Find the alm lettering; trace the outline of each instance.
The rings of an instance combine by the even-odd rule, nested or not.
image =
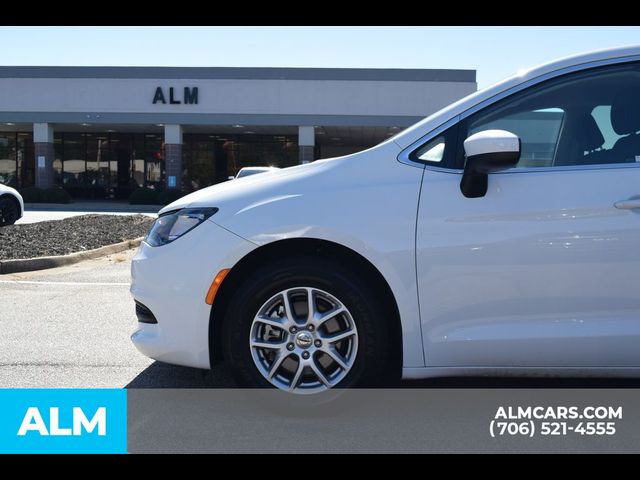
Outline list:
[[[169,87],[168,101],[164,91],[161,87],[157,87],[153,99],[153,104],[161,103],[162,104],[194,104],[198,105],[198,87],[184,87],[182,100],[177,98],[174,92],[174,87]]]
[[[37,407],[29,407],[26,412],[21,425],[17,433],[18,436],[25,436],[29,432],[36,432],[42,436],[80,436],[83,432],[83,428],[86,433],[92,433],[96,428],[99,436],[106,436],[106,407],[99,407],[89,421],[81,407],[73,407],[72,412],[72,428],[61,428],[59,420],[59,407],[51,407],[49,410],[49,423],[48,427]]]

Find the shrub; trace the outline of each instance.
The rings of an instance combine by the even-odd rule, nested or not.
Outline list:
[[[21,197],[22,196],[25,203],[41,203],[43,196],[43,190],[39,188],[35,187],[27,187],[20,190]]]
[[[151,189],[145,188],[138,188],[132,192],[129,198],[129,203],[133,205],[150,205],[159,204],[159,196],[157,191]]]
[[[167,205],[181,198],[185,195],[181,190],[174,188],[170,188],[163,191],[159,192],[158,197],[158,202],[162,205]]]
[[[70,195],[67,191],[60,187],[52,187],[42,191],[42,202],[47,203],[66,204],[71,203],[72,200]]]

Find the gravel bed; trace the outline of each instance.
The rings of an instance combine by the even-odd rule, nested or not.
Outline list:
[[[150,217],[139,215],[125,215],[121,216],[107,215],[83,215],[60,220],[10,226],[0,228],[0,260],[33,258],[47,256],[55,256],[95,249],[100,247],[134,239],[146,235],[153,221]]]

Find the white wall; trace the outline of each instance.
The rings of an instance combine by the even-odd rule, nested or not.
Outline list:
[[[244,80],[210,79],[187,80],[52,78],[0,78],[0,112],[59,112],[188,113],[283,114],[354,115],[381,115],[424,116],[476,90],[475,82],[364,81],[318,80]],[[173,86],[179,100],[185,87],[199,87],[199,105],[173,105],[151,104],[157,86],[162,86],[168,102],[168,87]]]

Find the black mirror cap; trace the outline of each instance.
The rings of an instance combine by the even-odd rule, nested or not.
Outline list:
[[[483,197],[486,195],[488,188],[488,174],[482,173],[473,174],[465,172],[462,177],[460,185],[460,189],[464,196],[468,198],[478,198]]]
[[[520,158],[520,151],[502,152],[489,153],[468,157],[466,162],[464,171],[460,186],[461,191],[466,198],[477,198],[486,196],[488,185],[488,174],[512,168],[516,166]]]

